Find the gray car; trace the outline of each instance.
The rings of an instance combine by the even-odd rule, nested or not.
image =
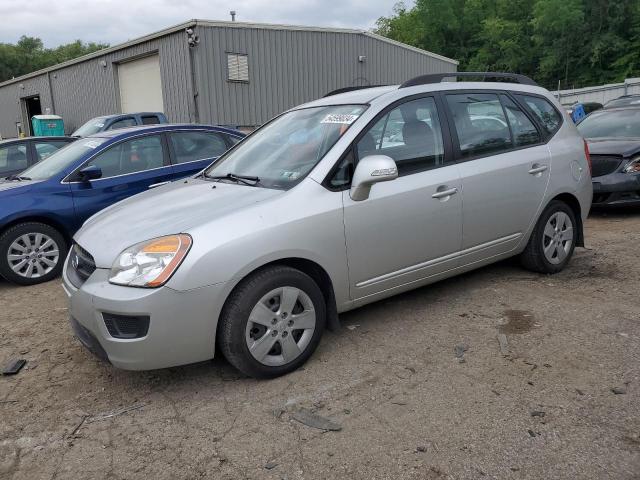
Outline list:
[[[119,368],[138,370],[161,368],[212,359],[217,347],[238,370],[255,377],[274,377],[291,371],[307,360],[316,348],[325,329],[337,327],[339,313],[519,254],[524,268],[548,274],[561,271],[570,260],[575,246],[583,246],[583,226],[593,195],[585,143],[551,94],[525,77],[515,76],[514,82],[441,82],[442,76],[424,76],[396,86],[368,88],[329,96],[285,112],[254,132],[199,175],[149,191],[116,204],[92,217],[74,237],[75,243],[66,262],[63,276],[73,330],[84,345]],[[478,112],[490,111],[499,122],[472,122]],[[386,136],[384,125],[400,123],[402,135]]]

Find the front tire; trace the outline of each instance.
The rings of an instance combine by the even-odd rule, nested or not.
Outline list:
[[[247,375],[258,378],[272,378],[291,372],[306,362],[318,346],[325,327],[326,311],[323,294],[313,279],[299,270],[285,266],[273,266],[260,270],[243,280],[235,289],[226,302],[221,315],[218,331],[218,344],[226,359],[239,370]]]
[[[60,274],[68,249],[65,239],[58,231],[48,225],[36,222],[28,222],[12,226],[0,236],[0,275],[10,282],[20,285],[33,285],[49,281]]]
[[[522,265],[529,270],[541,273],[554,274],[563,270],[570,260],[574,251],[577,235],[577,222],[573,210],[565,203],[555,199],[547,207],[540,216],[525,250],[520,257]]]

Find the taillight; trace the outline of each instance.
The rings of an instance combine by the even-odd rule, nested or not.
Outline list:
[[[590,173],[592,176],[592,165],[588,144],[583,138],[585,157],[589,167]]]

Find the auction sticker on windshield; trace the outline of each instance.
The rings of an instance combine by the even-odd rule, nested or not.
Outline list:
[[[323,124],[337,124],[350,125],[360,116],[352,114],[329,114],[320,122]]]

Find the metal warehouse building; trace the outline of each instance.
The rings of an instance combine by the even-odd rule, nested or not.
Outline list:
[[[94,116],[139,111],[164,111],[171,122],[190,122],[251,127],[259,125],[292,106],[320,97],[334,89],[350,86],[396,84],[420,74],[456,71],[458,61],[402,44],[365,31],[344,29],[193,20],[150,35],[17,78],[0,84],[0,134],[5,138],[16,137],[21,127],[28,136],[32,114],[47,113],[62,115],[67,134]]]

